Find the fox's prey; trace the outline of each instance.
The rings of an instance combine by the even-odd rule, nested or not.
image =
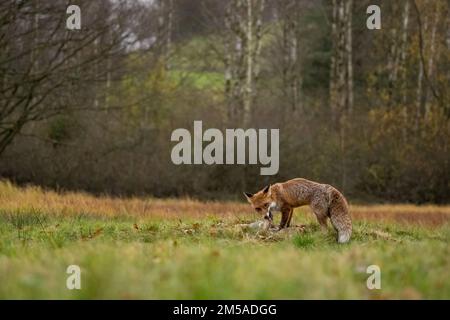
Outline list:
[[[275,211],[281,211],[281,221],[278,229],[289,227],[291,221],[294,208],[309,204],[314,213],[322,229],[327,231],[327,219],[329,218],[338,235],[337,240],[340,243],[345,243],[349,241],[352,231],[352,224],[347,202],[342,193],[332,186],[327,184],[323,184],[301,178],[297,178],[288,181],[267,186],[255,194],[244,192],[245,196],[254,209],[259,213],[265,212],[265,218],[272,221],[273,217],[272,213]]]

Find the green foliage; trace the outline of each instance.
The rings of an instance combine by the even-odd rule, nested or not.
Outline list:
[[[168,74],[164,67],[164,63],[160,61],[151,69],[146,70],[147,62],[147,57],[131,57],[129,60],[129,68],[141,70],[137,73],[131,73],[123,78],[118,85],[110,94],[111,103],[114,105],[126,106],[124,109],[124,123],[134,128],[141,127],[155,127],[161,125],[167,118],[170,106],[170,96],[175,92],[177,84]]]
[[[329,33],[327,18],[323,13],[323,8],[314,8],[305,13],[303,18],[300,22],[304,31],[302,34],[302,47],[307,48],[304,54],[302,63],[303,71],[303,88],[309,92],[313,92],[319,89],[328,89],[330,69],[331,47],[331,41]]]
[[[62,143],[73,138],[73,133],[76,127],[76,121],[73,117],[65,116],[59,116],[50,122],[48,126],[48,138],[52,140],[55,144]]]
[[[217,72],[186,72],[179,70],[174,70],[169,72],[169,76],[174,82],[178,83],[182,83],[190,86],[195,89],[202,90],[222,90],[224,85],[224,79],[222,74]]]

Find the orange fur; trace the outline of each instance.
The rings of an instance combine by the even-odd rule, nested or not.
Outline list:
[[[338,234],[338,242],[343,243],[348,242],[351,236],[352,230],[352,224],[351,217],[348,210],[348,205],[344,196],[335,188],[327,184],[323,184],[301,178],[297,178],[282,183],[278,183],[266,187],[255,194],[244,193],[247,199],[254,209],[258,212],[266,212],[266,218],[272,219],[272,211],[280,211],[282,215],[279,227],[281,229],[289,226],[291,221],[294,208],[306,205],[310,206],[323,230],[327,230],[327,219],[329,218],[331,222]]]

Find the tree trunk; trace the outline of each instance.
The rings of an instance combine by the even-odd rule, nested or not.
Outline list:
[[[298,112],[302,113],[301,92],[302,80],[300,54],[299,50],[300,36],[300,32],[298,23],[299,19],[300,6],[298,0],[280,0],[278,6],[279,17],[281,25],[281,64],[282,80],[281,89],[283,96],[288,102],[291,112]],[[287,115],[287,109],[283,112]]]
[[[256,92],[256,83],[259,76],[260,69],[259,62],[261,48],[262,32],[262,16],[265,0],[233,0],[228,3],[225,16],[225,25],[226,29],[225,40],[225,93],[227,101],[228,113],[228,122],[239,123],[245,126],[249,124],[252,111],[252,105]]]
[[[436,44],[436,35],[437,27],[439,19],[439,12],[438,8],[436,8],[433,20],[433,24],[431,32],[430,45],[430,49],[428,61],[427,74],[429,81],[431,81],[433,75],[435,50]],[[430,115],[431,110],[431,106],[429,96],[429,87],[428,85],[425,94],[425,119],[427,119]]]
[[[337,47],[338,38],[337,25],[338,18],[337,11],[338,11],[337,0],[332,0],[332,9],[331,30],[332,50],[331,54],[330,67],[330,83],[329,87],[330,91],[329,96],[330,102],[330,106],[332,118],[333,123],[336,124],[337,120],[337,107],[336,103],[337,99],[337,87],[336,89],[337,81]]]
[[[347,65],[347,89],[348,93],[347,102],[347,108],[350,115],[353,110],[353,78],[352,45],[352,14],[353,0],[347,0],[346,7],[346,33],[347,37],[346,41]]]
[[[410,1],[405,1],[403,12],[403,18],[401,43],[400,52],[400,59],[401,79],[401,83],[400,87],[401,89],[402,103],[405,107],[406,103],[406,85],[405,87],[406,79],[406,48],[408,36],[409,14]]]
[[[416,99],[416,105],[415,126],[415,130],[418,131],[419,127],[419,123],[422,116],[423,104],[423,88],[424,70],[424,66],[423,59],[419,58],[419,66],[417,82]],[[424,32],[427,28],[428,20],[426,16],[424,22],[423,28],[424,26]],[[425,43],[425,39],[423,39],[423,48],[420,48],[420,50],[424,49],[426,47]]]
[[[253,82],[253,72],[254,74],[253,65],[253,60],[254,56],[253,49],[253,21],[252,0],[246,0],[247,13],[246,42],[246,49],[245,51],[247,63],[246,68],[246,72],[245,91],[243,101],[243,122],[245,127],[249,122],[251,111],[252,94]]]
[[[333,0],[332,23],[331,27],[332,47],[330,83],[330,104],[332,115],[332,120],[339,135],[341,163],[341,187],[345,188],[347,179],[346,174],[346,136],[347,116],[353,109],[353,76],[352,53],[352,14],[353,0]]]
[[[159,50],[159,53],[163,59],[164,67],[166,70],[170,69],[170,58],[172,42],[173,24],[173,0],[158,0],[157,4],[159,12],[158,13],[158,31],[157,38]]]

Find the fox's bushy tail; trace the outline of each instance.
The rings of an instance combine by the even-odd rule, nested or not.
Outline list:
[[[331,222],[338,234],[338,239],[337,239],[339,243],[345,243],[349,241],[352,233],[352,223],[350,214],[348,209],[348,205],[346,200],[344,196],[336,189],[332,187],[330,194],[330,199],[329,210],[330,218]]]

